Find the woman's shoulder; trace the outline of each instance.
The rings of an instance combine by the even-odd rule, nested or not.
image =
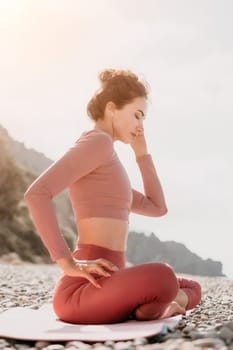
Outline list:
[[[100,130],[93,129],[91,130],[85,131],[81,133],[80,137],[74,142],[73,146],[73,150],[77,155],[81,154],[80,152],[85,155],[99,157],[101,156],[102,158],[107,159],[111,158],[114,152],[113,141],[112,137],[108,134],[107,133]]]
[[[106,144],[113,145],[113,141],[111,136],[107,133],[101,130],[97,129],[93,129],[86,131],[82,132],[80,136],[75,142],[75,143],[86,142],[92,144],[103,144],[108,145]]]

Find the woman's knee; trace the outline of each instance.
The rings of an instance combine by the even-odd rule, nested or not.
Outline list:
[[[165,296],[167,298],[165,299],[170,299],[170,301],[174,300],[178,292],[179,286],[177,279],[177,278],[173,269],[169,264],[165,263],[160,263],[160,265],[159,272],[161,277],[160,279],[160,283],[161,297]]]
[[[200,304],[202,298],[202,294],[201,285],[196,281],[192,281],[192,285],[190,289],[188,291],[189,303],[188,301],[187,309],[191,309]]]
[[[201,286],[197,281],[189,279],[183,278],[178,278],[179,288],[181,288],[187,295],[189,300],[188,302],[187,309],[191,309],[193,308],[201,302],[202,297],[202,293]]]
[[[145,289],[156,289],[156,295],[158,296],[158,300],[168,302],[174,300],[177,294],[179,286],[176,276],[172,267],[165,263],[156,262],[154,263],[147,263],[143,265],[143,269],[141,271],[141,275],[143,280],[142,283]]]

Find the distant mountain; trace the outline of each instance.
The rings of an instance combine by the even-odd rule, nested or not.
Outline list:
[[[127,261],[133,264],[139,264],[145,262],[158,261],[165,262],[171,265],[177,273],[181,273],[204,276],[225,276],[222,272],[222,263],[211,259],[207,259],[205,260],[201,258],[196,254],[192,252],[183,244],[172,241],[160,241],[153,232],[149,237],[142,233],[130,232],[128,237],[127,254]]]
[[[32,173],[37,175],[41,173],[50,165],[52,164],[52,160],[48,158],[42,153],[35,151],[36,150],[26,148],[22,142],[16,141],[11,137],[10,136],[5,128],[0,125],[0,136],[2,136],[6,139],[8,144],[8,148],[10,152],[14,157],[17,163],[21,166],[28,170]]]
[[[43,247],[39,237],[30,218],[28,210],[23,199],[23,193],[32,181],[49,166],[54,162],[48,158],[44,154],[31,149],[27,149],[23,143],[16,141],[8,134],[7,130],[0,125],[0,141],[4,140],[6,151],[1,143],[0,162],[1,167],[1,159],[3,166],[9,159],[8,152],[14,158],[14,162],[10,161],[9,166],[1,169],[2,172],[0,180],[5,178],[9,181],[0,181],[0,216],[1,220],[0,231],[0,256],[8,252],[14,251],[18,253],[22,259],[36,262],[43,260],[49,262],[47,250]],[[133,264],[138,264],[151,261],[161,261],[169,263],[179,273],[183,273],[210,276],[223,276],[221,262],[217,262],[210,259],[204,260],[181,244],[173,241],[161,242],[152,232],[149,237],[142,233],[129,232],[127,251],[127,261]],[[65,236],[69,243],[70,247],[74,246],[77,237],[77,233],[73,214],[70,202],[66,190],[54,199],[59,225],[64,230]],[[16,182],[14,177],[8,175],[14,173],[22,180]],[[5,205],[6,199],[11,204]],[[15,188],[15,193],[9,190]],[[18,197],[14,198],[16,191]],[[33,258],[34,253],[38,258]],[[2,193],[5,191],[9,191],[8,193]]]

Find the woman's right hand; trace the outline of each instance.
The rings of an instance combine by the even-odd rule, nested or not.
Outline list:
[[[102,288],[91,274],[94,273],[104,277],[109,277],[111,276],[110,272],[118,271],[118,267],[111,262],[105,259],[101,258],[94,260],[79,260],[71,258],[66,258],[60,259],[56,261],[63,270],[64,274],[68,276],[75,277],[81,277],[85,278],[91,282],[96,288]]]

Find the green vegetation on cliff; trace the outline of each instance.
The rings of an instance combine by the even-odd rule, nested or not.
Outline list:
[[[20,257],[23,260],[35,263],[40,262],[48,263],[51,262],[48,252],[37,233],[24,200],[23,195],[29,185],[37,177],[18,165],[9,150],[7,140],[2,134],[0,137],[0,167],[1,171],[0,182],[0,256],[12,252],[16,252]],[[66,228],[60,228],[70,248],[74,249],[74,236],[70,229]]]

